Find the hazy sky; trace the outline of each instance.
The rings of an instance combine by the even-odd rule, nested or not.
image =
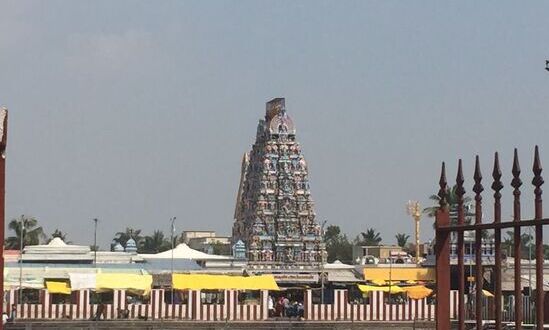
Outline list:
[[[257,120],[264,116],[265,102],[274,97],[285,97],[289,115],[293,116],[310,170],[311,187],[319,219],[341,226],[351,237],[371,226],[380,230],[386,243],[393,243],[395,232],[413,233],[413,225],[403,206],[411,198],[429,206],[428,196],[436,191],[441,160],[446,160],[453,181],[458,157],[465,160],[467,190],[470,194],[474,154],[480,154],[486,179],[490,176],[493,151],[500,151],[505,183],[509,183],[513,147],[519,147],[523,169],[525,216],[531,217],[531,164],[534,144],[540,145],[543,163],[549,166],[549,73],[543,69],[549,54],[549,2],[532,2],[348,1],[16,1],[0,3],[0,102],[10,110],[7,174],[7,219],[26,214],[37,217],[48,233],[59,227],[76,243],[91,244],[93,239],[93,218],[99,218],[99,241],[105,249],[116,231],[129,227],[142,228],[147,234],[158,228],[169,234],[169,217],[177,216],[177,230],[215,230],[220,234],[230,234],[242,155],[254,142]],[[432,238],[432,219],[424,218],[422,238]],[[490,210],[491,191],[483,199]],[[507,203],[511,191],[508,186],[503,191]],[[503,216],[511,215],[508,202]]]

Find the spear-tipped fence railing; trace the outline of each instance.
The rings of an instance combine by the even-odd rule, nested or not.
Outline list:
[[[450,298],[452,266],[450,262],[450,243],[451,233],[457,233],[457,265],[455,270],[457,275],[457,284],[453,283],[459,291],[457,305],[457,329],[466,329],[464,252],[464,232],[469,231],[475,232],[475,270],[474,277],[475,287],[474,314],[476,329],[483,329],[486,315],[483,303],[484,273],[488,265],[483,265],[482,252],[482,233],[487,230],[494,230],[494,250],[493,281],[494,299],[493,322],[496,329],[502,329],[502,238],[501,231],[505,229],[513,229],[514,273],[514,329],[523,329],[523,299],[521,269],[521,227],[535,227],[535,294],[534,298],[535,310],[535,325],[537,329],[543,329],[544,321],[544,304],[545,296],[543,278],[544,255],[543,238],[543,226],[549,224],[549,220],[542,217],[542,186],[544,182],[541,175],[542,169],[537,145],[534,152],[532,184],[534,188],[534,219],[521,219],[521,191],[522,181],[520,177],[521,172],[517,150],[514,151],[511,186],[513,195],[513,219],[509,221],[501,221],[501,191],[504,187],[499,161],[498,152],[495,153],[492,173],[493,207],[493,222],[483,222],[482,194],[484,190],[479,159],[476,155],[472,190],[475,195],[475,221],[471,224],[465,223],[464,207],[465,183],[461,158],[459,161],[456,179],[457,213],[457,224],[451,222],[448,201],[448,187],[445,163],[443,163],[439,182],[439,208],[436,213],[436,241],[435,245],[437,282],[436,286],[437,294],[436,317],[437,329],[451,329],[450,310]],[[548,316],[545,312],[546,322]]]

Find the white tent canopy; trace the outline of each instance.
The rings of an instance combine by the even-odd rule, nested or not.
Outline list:
[[[140,254],[141,257],[145,259],[172,259],[172,252],[173,250],[173,258],[176,259],[204,260],[226,260],[231,258],[227,256],[213,255],[202,252],[191,248],[185,243],[181,243],[172,250],[165,251],[155,254]]]

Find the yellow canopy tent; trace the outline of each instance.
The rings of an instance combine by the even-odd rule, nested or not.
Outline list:
[[[404,292],[403,288],[402,288],[398,286],[378,286],[364,285],[358,284],[358,287],[361,292],[366,293],[374,291],[380,291],[389,293],[389,292],[393,294],[400,293]]]
[[[431,294],[434,291],[421,285],[418,285],[414,286],[410,286],[401,288],[406,292],[408,297],[411,299],[421,299],[425,298]]]
[[[174,289],[183,290],[189,289],[194,290],[210,289],[215,290],[231,289],[238,290],[279,290],[277,283],[272,275],[246,276],[214,275],[204,274],[173,274],[172,279],[172,285]]]
[[[69,283],[65,281],[59,281],[47,280],[46,283],[46,287],[49,293],[67,294],[71,294],[71,289]]]
[[[430,295],[433,290],[432,290],[420,285],[403,287],[394,285],[390,286],[383,286],[361,285],[359,283],[358,287],[361,292],[366,293],[374,291],[380,291],[393,294],[400,293],[406,293],[410,299],[422,299]]]
[[[117,273],[98,273],[96,276],[96,291],[104,291],[118,289],[123,289],[146,295],[150,292],[152,284],[152,275],[125,274]]]
[[[433,281],[436,279],[435,272],[435,268],[411,267],[394,267],[390,268],[386,267],[368,267],[364,269],[364,279],[370,281],[417,281]]]
[[[376,280],[375,280],[370,281],[374,284],[378,286],[382,286],[391,284],[392,285],[398,285],[403,282],[401,281],[387,281],[378,279]]]

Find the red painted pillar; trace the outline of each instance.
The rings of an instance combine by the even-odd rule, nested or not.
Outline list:
[[[4,303],[3,299],[4,287],[3,285],[4,281],[4,259],[3,255],[4,251],[3,244],[5,237],[4,226],[5,228],[5,153],[7,142],[7,122],[8,114],[6,108],[2,108],[0,111],[1,128],[0,126],[0,237],[1,241],[0,248],[0,270],[0,293],[2,293],[2,299],[0,299],[0,311],[4,310]],[[0,330],[2,330],[3,326],[0,321]]]
[[[435,313],[436,319],[436,326],[437,330],[445,330],[450,329],[450,239],[450,232],[439,229],[444,226],[449,226],[450,222],[449,213],[447,202],[448,187],[446,178],[445,165],[443,161],[439,183],[440,189],[438,193],[440,206],[436,212],[436,218],[435,222],[436,228],[435,246],[436,266],[436,297],[437,301]]]
[[[544,326],[544,286],[543,279],[544,271],[543,267],[544,261],[543,236],[543,229],[542,224],[535,224],[535,243],[536,265],[536,297],[535,295],[536,303],[535,305],[536,309],[536,328],[541,330]],[[541,185],[545,182],[541,176],[542,168],[539,155],[538,145],[535,148],[534,163],[533,168],[534,176],[532,183],[535,187],[534,193],[535,195],[535,219],[540,221],[543,217],[542,192]]]
[[[436,319],[436,326],[437,330],[445,330],[450,329],[450,246],[450,235],[448,231],[444,231],[436,230],[436,237],[435,249],[436,259],[436,298],[437,300],[435,313]],[[436,226],[446,226],[450,224],[448,210],[440,208],[436,215]]]

